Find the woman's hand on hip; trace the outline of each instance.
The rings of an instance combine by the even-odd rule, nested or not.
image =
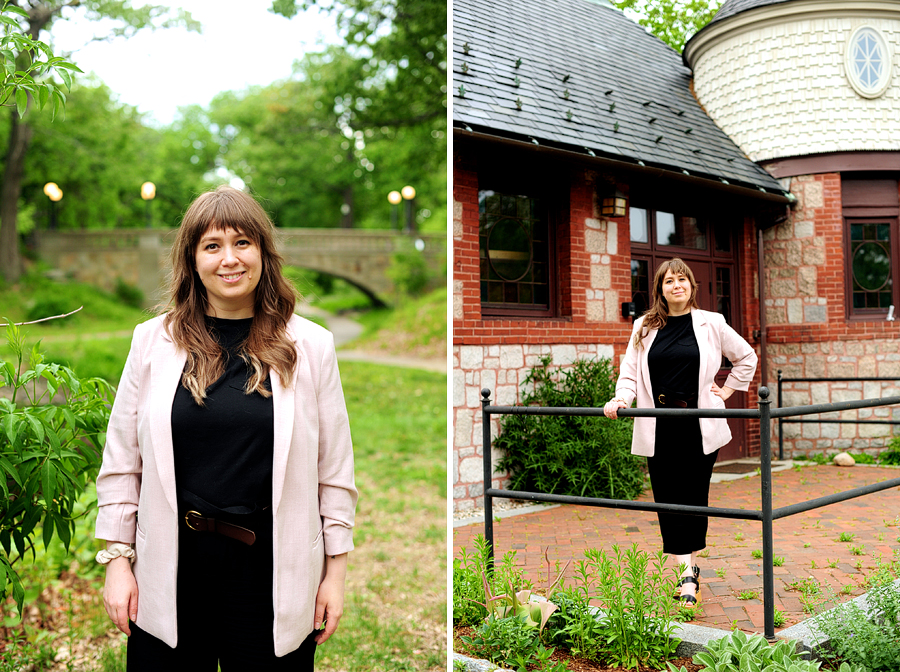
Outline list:
[[[605,404],[604,409],[604,413],[608,418],[617,419],[618,409],[627,407],[623,399],[615,398]]]
[[[117,628],[130,637],[129,621],[136,622],[138,603],[138,587],[128,559],[123,557],[111,559],[107,566],[105,584],[103,594],[104,605],[107,613]]]
[[[318,632],[315,638],[317,644],[324,644],[336,630],[340,619],[343,613],[344,595],[344,588],[348,555],[348,553],[332,556],[326,554],[326,575],[319,587],[316,597],[314,627]],[[324,622],[324,629],[320,629]]]
[[[711,386],[712,393],[720,397],[724,402],[733,394],[735,390],[729,387],[725,386],[720,388],[714,382]]]

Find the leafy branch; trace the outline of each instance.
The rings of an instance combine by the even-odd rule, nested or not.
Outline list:
[[[58,74],[68,92],[72,87],[72,72],[82,72],[74,63],[54,55],[49,45],[22,31],[22,27],[13,15],[29,20],[29,14],[9,0],[4,0],[0,8],[0,22],[3,32],[0,38],[0,57],[2,61],[2,79],[0,83],[0,106],[15,106],[19,117],[23,117],[27,108],[30,94],[40,110],[52,99],[52,119],[56,117],[60,110],[65,108],[66,97],[60,87],[45,78],[52,73]]]

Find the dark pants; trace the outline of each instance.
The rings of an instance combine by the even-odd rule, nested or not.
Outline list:
[[[718,451],[708,455],[703,454],[699,418],[669,418],[657,417],[654,457],[648,457],[648,468],[655,502],[700,506],[708,506],[710,480]],[[708,525],[708,517],[660,512],[658,517],[664,553],[676,555],[685,555],[705,548]],[[696,407],[696,401],[691,406]]]
[[[289,670],[299,672],[312,670],[316,645],[313,631],[298,649],[280,658],[274,655],[272,584],[273,569],[272,564],[271,514],[266,519],[251,526],[258,535],[253,547],[218,534],[190,531],[180,520],[177,598],[178,644],[174,649],[133,624],[127,648],[127,672],[156,672],[163,669],[215,672],[219,663],[223,672],[247,672],[255,670]]]

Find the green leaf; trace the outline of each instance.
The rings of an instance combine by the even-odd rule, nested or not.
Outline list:
[[[49,548],[53,536],[54,526],[48,516],[44,521],[42,538],[45,549]]]
[[[47,101],[49,97],[49,88],[45,85],[39,87],[37,91],[36,104],[39,110],[43,108]]]
[[[71,539],[71,530],[69,525],[63,517],[58,515],[54,515],[57,533],[60,539],[68,552]]]
[[[38,443],[43,443],[45,436],[43,424],[36,418],[27,412],[24,416],[30,424],[35,435]]]
[[[63,69],[57,68],[57,74],[62,78],[66,85],[66,89],[70,91],[72,84],[72,79],[71,74],[67,70]]]
[[[52,509],[54,505],[53,501],[57,493],[56,470],[54,464],[48,459],[44,464],[41,470],[41,476],[43,492],[43,496],[47,510]]]
[[[26,110],[27,106],[27,92],[21,88],[17,88],[15,93],[16,107],[19,118],[22,118]]]
[[[18,424],[16,421],[16,415],[10,414],[3,417],[2,424],[3,430],[10,444],[15,445],[18,434]]]
[[[0,455],[0,466],[17,484],[21,488],[23,485],[18,472],[14,465],[4,456]],[[0,482],[3,482],[5,492],[5,478],[0,480]]]

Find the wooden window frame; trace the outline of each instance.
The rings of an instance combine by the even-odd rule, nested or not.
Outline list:
[[[548,276],[548,305],[547,309],[523,308],[517,307],[512,304],[491,303],[480,299],[481,289],[480,267],[481,261],[481,244],[479,235],[478,255],[479,269],[479,296],[482,319],[533,318],[559,318],[559,295],[560,291],[558,270],[557,235],[562,216],[563,200],[559,195],[559,190],[552,185],[547,186],[521,183],[511,184],[509,179],[483,179],[480,174],[479,179],[478,191],[492,190],[498,193],[540,199],[544,204],[547,228]]]
[[[892,301],[896,312],[900,307],[900,278],[897,273],[900,269],[900,223],[897,216],[853,216],[845,213],[843,220],[843,248],[845,268],[844,279],[844,295],[845,311],[847,320],[852,322],[881,321],[885,319],[888,313],[889,308],[878,308],[856,309],[853,305],[853,275],[851,249],[850,230],[852,224],[863,224],[886,223],[890,225],[890,240],[889,245],[891,261]]]

